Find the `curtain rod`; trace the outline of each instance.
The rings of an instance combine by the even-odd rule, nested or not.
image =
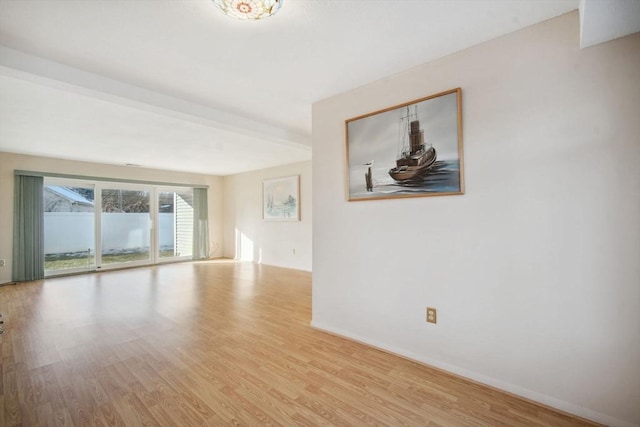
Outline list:
[[[201,188],[208,189],[209,185],[189,184],[169,182],[153,181],[139,180],[115,178],[98,177],[83,175],[78,175],[55,173],[32,171],[18,170],[14,170],[14,175],[59,178],[75,179],[80,180],[87,180],[107,182],[122,183],[138,184],[162,186],[189,187],[190,188]]]

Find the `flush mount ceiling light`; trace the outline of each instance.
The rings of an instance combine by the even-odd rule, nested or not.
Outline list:
[[[213,0],[214,3],[227,15],[243,20],[258,20],[263,19],[275,14],[280,8],[283,0]]]

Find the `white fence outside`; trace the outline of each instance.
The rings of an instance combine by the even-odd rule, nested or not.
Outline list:
[[[94,214],[85,212],[44,212],[44,234],[45,254],[68,253],[86,251],[94,248]],[[103,252],[117,251],[145,247],[149,247],[150,225],[150,218],[148,213],[104,213],[102,217],[103,238],[102,247]],[[173,248],[175,232],[174,227],[174,213],[158,213],[160,248]]]

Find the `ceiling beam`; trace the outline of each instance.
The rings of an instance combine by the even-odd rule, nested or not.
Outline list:
[[[117,104],[176,118],[210,127],[264,140],[283,145],[311,151],[311,137],[303,135],[233,114],[149,90],[32,55],[0,45],[0,75],[16,78]]]

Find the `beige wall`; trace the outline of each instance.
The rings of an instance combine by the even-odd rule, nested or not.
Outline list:
[[[312,232],[311,191],[311,161],[224,177],[224,236],[225,244],[224,257],[302,270],[311,271],[312,256],[311,252]],[[300,175],[301,220],[296,222],[285,222],[263,221],[262,216],[262,191],[263,179]]]
[[[0,267],[0,284],[11,281],[13,220],[13,178],[14,170],[24,170],[112,178],[205,185],[209,185],[209,214],[210,248],[212,257],[221,257],[223,253],[222,218],[222,178],[213,176],[120,166],[37,157],[0,152],[0,259],[6,259],[6,267]]]
[[[314,104],[313,109],[313,325],[388,349],[565,410],[613,425],[640,425],[640,34],[579,50],[579,14],[571,13]],[[462,87],[466,193],[462,196],[347,202],[345,194],[344,120],[455,87]],[[425,306],[438,308],[438,325],[425,323]]]

